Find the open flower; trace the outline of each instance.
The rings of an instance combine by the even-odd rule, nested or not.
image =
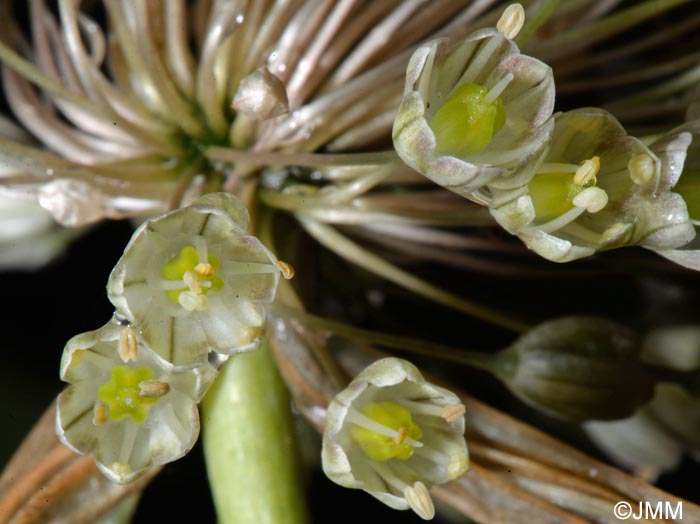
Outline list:
[[[412,509],[424,519],[431,519],[435,511],[428,490],[431,485],[442,484],[460,477],[468,468],[469,460],[464,436],[464,406],[455,394],[425,381],[416,367],[403,359],[385,358],[374,363],[361,372],[348,387],[334,398],[328,407],[322,454],[324,472],[331,480],[345,487],[363,489],[394,509]]]
[[[641,245],[656,250],[682,246],[693,238],[694,230],[681,197],[669,191],[665,181],[676,168],[678,153],[669,156],[659,147],[664,162],[638,139],[628,136],[624,129],[612,115],[600,109],[584,108],[556,115],[551,147],[543,163],[539,163],[524,195],[505,191],[495,191],[490,210],[497,221],[511,232],[518,235],[532,250],[552,261],[565,262],[588,256],[598,251],[628,245]],[[685,135],[675,146],[687,146],[689,137]]]
[[[71,384],[59,397],[57,403],[57,433],[62,442],[78,453],[85,454],[93,453],[98,467],[112,480],[119,483],[131,482],[148,469],[180,458],[192,448],[200,431],[197,404],[215,378],[216,370],[208,364],[195,369],[176,372],[166,368],[152,352],[138,340],[136,335],[130,328],[111,323],[98,330],[77,335],[68,342],[64,350],[61,366],[61,378]]]
[[[177,366],[194,366],[205,362],[210,350],[228,354],[255,348],[259,345],[267,304],[273,299],[280,271],[274,256],[254,237],[246,234],[248,215],[242,203],[231,194],[215,193],[200,198],[190,206],[146,221],[136,232],[109,278],[108,289],[109,298],[117,309],[117,315],[127,320],[143,339],[162,359]]]
[[[438,184],[464,196],[472,196],[475,191],[492,182],[503,180],[504,187],[518,187],[527,183],[535,163],[546,146],[551,130],[551,116],[554,103],[554,84],[550,66],[528,56],[521,55],[517,46],[511,39],[518,29],[508,28],[508,9],[495,29],[479,30],[456,44],[446,39],[438,39],[422,45],[414,53],[409,62],[403,99],[394,122],[393,137],[396,151],[406,163]]]

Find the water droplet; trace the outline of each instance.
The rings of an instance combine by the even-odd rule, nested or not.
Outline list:
[[[46,171],[46,175],[50,177],[54,176],[55,172],[53,168],[47,168]]]
[[[238,24],[242,24],[244,20],[244,15],[242,14],[238,14],[235,19],[236,23]]]

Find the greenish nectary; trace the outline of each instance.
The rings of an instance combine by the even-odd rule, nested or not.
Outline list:
[[[496,357],[493,368],[496,374],[516,396],[536,408],[558,417],[573,420],[611,420],[627,416],[651,398],[654,382],[640,360],[640,342],[635,332],[621,325],[602,318],[590,317],[567,317],[546,322],[532,329]]]

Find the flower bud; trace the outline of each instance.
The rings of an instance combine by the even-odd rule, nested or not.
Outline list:
[[[590,317],[568,317],[550,321],[535,327],[496,357],[494,371],[516,396],[536,408],[558,417],[580,421],[593,419],[608,420],[627,416],[652,397],[653,381],[640,360],[640,343],[635,333],[628,328],[602,318]]]

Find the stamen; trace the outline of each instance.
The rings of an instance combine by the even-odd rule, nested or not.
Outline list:
[[[183,275],[183,281],[187,286],[191,290],[196,293],[201,292],[201,285],[199,281],[194,273],[190,271],[186,271]]]
[[[583,208],[590,213],[595,213],[603,209],[608,204],[608,198],[607,194],[603,189],[596,187],[590,187],[585,189],[575,196],[572,202],[576,207]]]
[[[591,182],[595,185],[595,178],[600,169],[600,160],[598,156],[595,156],[590,159],[583,161],[574,176],[574,183],[579,186],[583,187]]]
[[[524,9],[521,4],[517,3],[510,5],[506,8],[496,24],[497,30],[505,35],[505,37],[511,40],[517,36],[524,25],[525,17]]]
[[[496,85],[491,88],[484,98],[484,103],[489,104],[496,100],[502,93],[511,81],[514,79],[514,75],[510,72],[504,76]]]
[[[193,239],[193,243],[198,256],[198,262],[204,264],[208,263],[209,260],[207,244],[205,238],[201,236],[198,236]]]
[[[192,291],[187,291],[179,294],[178,299],[178,303],[186,310],[191,312],[197,310],[205,310],[208,306],[208,300],[206,296]]]
[[[165,395],[169,392],[170,388],[169,384],[152,379],[143,381],[138,384],[139,388],[139,396],[146,398],[157,398],[161,397]]]
[[[403,494],[410,508],[423,519],[428,520],[432,519],[435,514],[434,506],[427,487],[419,481],[416,481],[412,487],[408,486],[405,488]]]
[[[209,263],[203,263],[199,262],[194,268],[195,273],[201,276],[206,277],[210,276],[214,274],[214,270],[213,266]]]
[[[587,210],[582,207],[574,207],[565,213],[550,221],[537,226],[536,229],[546,233],[551,233],[564,227],[575,220]]]
[[[448,422],[452,422],[457,420],[464,416],[466,409],[463,404],[449,404],[442,409],[441,417],[445,419]]]
[[[389,437],[398,442],[399,436],[399,432],[384,425],[368,417],[350,406],[346,417],[349,422],[355,425],[381,435]],[[424,445],[420,442],[405,436],[401,441],[402,442],[418,448]]]
[[[450,404],[443,406],[432,404],[426,401],[418,402],[406,399],[401,399],[398,403],[407,408],[413,413],[419,415],[429,415],[442,418],[449,422],[456,420],[463,416],[466,410],[463,404]]]
[[[138,357],[138,351],[137,349],[138,345],[135,333],[132,329],[127,327],[122,330],[120,334],[117,349],[118,349],[118,353],[123,362],[135,361]]]
[[[637,155],[629,160],[628,169],[630,177],[635,184],[640,185],[650,181],[654,174],[654,161],[648,154],[644,153]]]
[[[284,278],[288,280],[294,277],[295,271],[293,267],[289,264],[285,262],[281,261],[277,261],[276,264],[280,269]]]
[[[96,404],[96,405],[93,417],[93,423],[96,425],[102,425],[107,422],[108,418],[107,410],[107,406],[104,404]]]

